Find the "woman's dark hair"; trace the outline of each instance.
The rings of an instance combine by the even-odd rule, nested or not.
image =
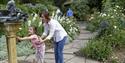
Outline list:
[[[42,15],[48,20],[50,20],[49,13],[48,11],[43,11],[39,13],[39,17],[42,17]]]

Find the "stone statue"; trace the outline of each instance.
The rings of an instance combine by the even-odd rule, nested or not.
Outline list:
[[[9,2],[8,0],[7,7],[6,5],[7,10],[4,10],[8,12],[7,15],[3,15],[6,13],[2,10],[0,10],[0,22],[15,22],[22,21],[20,20],[27,21],[25,20],[29,17],[28,16],[27,14],[23,12],[19,9],[16,8],[15,1],[14,0],[10,0]]]
[[[14,2],[14,0],[10,0],[7,4],[7,7],[6,5],[8,12],[9,10],[10,14],[12,14],[16,12],[15,0]]]

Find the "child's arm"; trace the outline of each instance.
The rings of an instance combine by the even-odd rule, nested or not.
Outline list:
[[[17,37],[17,39],[22,40],[30,40],[34,37],[30,36],[28,37]]]

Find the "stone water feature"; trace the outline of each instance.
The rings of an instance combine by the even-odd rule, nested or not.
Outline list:
[[[28,16],[27,14],[23,12],[19,9],[16,8],[15,1],[13,0],[9,0],[11,1],[8,1],[6,8],[6,10],[0,10],[0,28],[2,28],[6,33],[6,37],[7,43],[6,41],[7,46],[8,56],[8,63],[17,63],[17,59],[16,44],[16,33],[21,25],[21,23],[27,20]]]

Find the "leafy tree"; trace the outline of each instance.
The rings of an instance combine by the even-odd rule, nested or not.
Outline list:
[[[8,0],[0,0],[0,4],[6,4]]]
[[[91,8],[89,9],[97,8],[100,12],[101,10],[102,4],[102,0],[88,0],[89,4],[88,2],[88,6]]]

